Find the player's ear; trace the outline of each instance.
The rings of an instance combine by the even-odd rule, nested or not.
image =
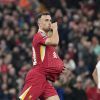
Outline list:
[[[39,18],[37,23],[39,27],[41,24],[41,20]]]

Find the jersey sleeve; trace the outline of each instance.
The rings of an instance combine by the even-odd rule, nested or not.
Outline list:
[[[49,38],[46,36],[42,37],[41,37],[39,41],[39,43],[45,45],[45,41]]]

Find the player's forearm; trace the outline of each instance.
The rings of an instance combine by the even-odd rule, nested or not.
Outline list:
[[[54,44],[58,45],[59,41],[58,29],[57,31],[57,29],[53,29],[53,33],[51,37],[51,41],[52,40]]]
[[[58,45],[59,41],[59,37],[57,29],[56,29],[54,30],[53,31],[52,36],[51,36],[46,40],[45,44],[48,45],[54,45],[54,46]]]

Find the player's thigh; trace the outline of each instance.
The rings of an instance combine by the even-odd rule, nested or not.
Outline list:
[[[25,85],[22,91],[19,96],[20,100],[37,100],[38,97],[42,94],[43,90],[43,82],[41,81],[42,82],[38,84],[37,82],[35,83],[36,82],[32,82],[29,84],[25,84]],[[32,83],[32,84],[31,85],[31,83]],[[37,84],[36,85],[36,83],[37,83]]]
[[[40,100],[60,100],[57,93],[56,89],[54,88],[52,84],[47,81],[46,81],[43,93],[40,97]]]
[[[46,81],[45,76],[36,72],[34,72],[34,74],[29,73],[26,77],[26,79],[25,84],[20,94],[20,99],[23,100],[36,100],[42,93],[44,89],[44,87],[43,87]]]
[[[60,100],[59,96],[57,95],[49,97],[45,100]]]

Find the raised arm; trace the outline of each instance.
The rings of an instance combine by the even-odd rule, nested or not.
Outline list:
[[[57,22],[56,22],[51,25],[52,31],[53,32],[51,36],[46,39],[45,44],[46,45],[58,45],[59,41],[58,29]]]

